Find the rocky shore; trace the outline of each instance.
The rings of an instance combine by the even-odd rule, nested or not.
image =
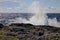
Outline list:
[[[4,25],[0,24],[0,40],[60,40],[60,28],[55,27],[51,26],[41,25],[36,25],[28,24],[20,23],[22,24],[16,23],[18,24],[12,24],[8,26],[2,26]]]

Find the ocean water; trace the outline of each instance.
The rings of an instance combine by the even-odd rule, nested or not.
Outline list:
[[[47,24],[53,26],[60,27],[60,13],[48,13],[47,12],[48,20]]]
[[[57,21],[60,22],[60,13],[47,13],[48,18],[52,19],[55,18],[56,18]]]

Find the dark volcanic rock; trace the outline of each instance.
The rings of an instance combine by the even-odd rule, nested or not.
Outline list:
[[[43,32],[39,32],[39,36],[41,36],[45,34]]]
[[[15,33],[8,32],[4,34],[7,36],[17,36],[17,34]]]
[[[0,28],[3,28],[4,27],[3,24],[0,23]]]
[[[14,23],[8,26],[15,26],[13,25],[18,26],[34,26],[32,24],[28,24],[20,23],[22,24],[18,23]]]
[[[49,40],[49,38],[48,37],[52,36],[52,35],[49,34],[53,34],[53,36],[56,35],[56,33],[60,34],[60,28],[54,27],[53,26],[46,26],[46,25],[32,25],[32,24],[23,24],[22,22],[21,24],[17,23],[16,24],[11,24],[10,26],[7,27],[3,27],[2,31],[4,31],[6,36],[17,36],[20,40]],[[1,26],[2,27],[2,26]],[[5,31],[6,30],[6,31]],[[9,31],[8,30],[9,30]],[[49,35],[49,36],[48,36]]]

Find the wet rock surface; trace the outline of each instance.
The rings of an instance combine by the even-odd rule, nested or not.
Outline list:
[[[26,24],[12,24],[9,26],[5,26],[7,27],[3,26],[2,29],[0,26],[0,31],[3,31],[5,36],[7,37],[11,37],[10,36],[18,38],[18,40],[60,40],[60,28],[55,27],[51,26],[42,25],[38,25]],[[52,39],[51,37],[52,35]]]

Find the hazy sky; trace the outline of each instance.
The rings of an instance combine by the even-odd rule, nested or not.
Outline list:
[[[0,0],[0,12],[24,12],[22,13],[27,12],[28,12],[29,9],[31,5],[35,2],[35,3],[38,2],[40,2],[37,4],[41,6],[40,7],[48,8],[52,8],[56,11],[59,12],[60,8],[60,0]],[[38,7],[38,6],[37,5],[37,7]]]

